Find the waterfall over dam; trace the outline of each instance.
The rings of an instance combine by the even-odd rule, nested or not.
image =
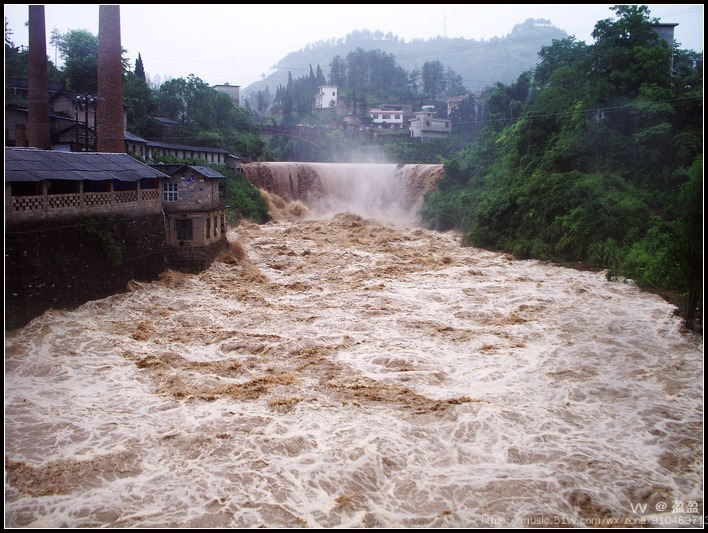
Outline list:
[[[373,218],[388,222],[407,224],[415,223],[425,194],[433,190],[437,182],[443,175],[443,164],[405,164],[326,163],[286,162],[262,163],[243,164],[242,169],[246,178],[256,187],[289,203],[299,202],[308,208],[310,214],[315,218],[346,211],[367,218]]]

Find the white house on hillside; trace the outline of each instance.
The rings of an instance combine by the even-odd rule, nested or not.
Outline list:
[[[397,129],[403,129],[411,118],[411,106],[405,105],[384,104],[377,108],[373,108],[369,109],[369,115],[373,124],[379,127],[387,127]]]
[[[319,87],[319,92],[315,98],[315,109],[321,109],[336,108],[337,104],[337,94],[338,86],[324,85]]]

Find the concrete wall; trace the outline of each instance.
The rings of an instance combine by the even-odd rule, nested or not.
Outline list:
[[[207,269],[216,257],[228,250],[228,242],[226,238],[221,238],[207,246],[186,246],[169,247],[167,250],[167,264],[168,268],[184,272],[197,273]]]
[[[165,224],[162,214],[137,217],[103,216],[35,222],[29,227],[14,227],[5,230],[5,330],[22,326],[49,309],[71,309],[91,300],[100,299],[125,290],[130,279],[145,281],[155,280],[166,268]]]

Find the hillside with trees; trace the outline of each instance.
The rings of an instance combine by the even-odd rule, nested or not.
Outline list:
[[[555,40],[567,37],[566,32],[553,26],[549,21],[542,19],[530,19],[515,26],[510,34],[486,40],[438,37],[431,39],[415,39],[407,42],[389,32],[362,30],[354,31],[343,38],[319,41],[289,54],[275,65],[273,73],[261,80],[242,89],[243,99],[250,99],[259,91],[273,94],[278,85],[287,86],[289,76],[296,78],[307,75],[311,66],[320,65],[330,83],[337,84],[337,73],[329,68],[335,57],[344,58],[356,50],[380,50],[382,54],[394,57],[398,65],[407,71],[420,71],[426,61],[438,61],[459,73],[467,90],[476,94],[496,82],[511,83],[521,73],[534,67],[538,61],[538,53],[542,46],[549,45]]]
[[[264,127],[264,133],[268,138],[269,146],[280,160],[332,162],[358,162],[438,163],[441,157],[451,156],[466,145],[476,128],[462,123],[470,118],[469,111],[478,119],[484,115],[482,99],[468,93],[462,83],[460,75],[437,60],[424,62],[422,69],[410,72],[401,67],[394,56],[378,49],[368,50],[358,48],[343,58],[337,55],[332,62],[331,77],[326,79],[319,64],[306,75],[295,79],[290,75],[286,86],[279,85],[272,97],[267,93],[257,92],[257,109],[253,109],[247,100],[244,105]],[[371,128],[370,108],[392,102],[418,111],[423,104],[435,104],[439,118],[450,119],[458,128],[459,135],[424,143],[410,137],[408,129]],[[324,84],[333,84],[338,86],[338,109],[313,109],[313,98]],[[461,110],[450,117],[446,116],[448,97],[466,95]]]
[[[489,118],[486,127],[473,144],[445,162],[445,177],[426,199],[422,215],[427,226],[438,230],[458,229],[464,231],[466,245],[509,251],[519,258],[535,258],[607,270],[608,279],[634,279],[641,287],[680,297],[687,328],[702,329],[703,113],[702,53],[674,49],[655,33],[647,6],[614,6],[615,18],[597,22],[593,35],[596,44],[588,45],[567,37],[541,49],[539,65],[509,85],[498,83],[487,96]]]

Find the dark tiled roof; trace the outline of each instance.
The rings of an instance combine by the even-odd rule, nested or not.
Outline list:
[[[201,152],[210,153],[218,153],[225,154],[236,159],[241,159],[240,157],[231,155],[228,149],[211,147],[186,145],[177,144],[154,141],[144,139],[136,135],[126,131],[124,135],[125,140],[139,143],[143,143],[152,148],[162,148],[168,150],[176,150]]]
[[[161,163],[157,163],[155,164],[150,164],[149,167],[156,169],[169,176],[171,176],[177,171],[186,165],[179,163],[175,164]]]
[[[171,176],[182,168],[188,168],[200,174],[205,177],[209,178],[224,179],[224,175],[207,166],[199,165],[177,164],[152,164],[151,167],[159,170],[167,175]]]
[[[60,113],[50,110],[49,114],[50,118],[53,118],[65,120],[70,120],[75,123],[75,118],[70,117],[65,113]],[[28,109],[26,106],[10,105],[6,105],[6,109],[10,109],[22,113],[28,113]],[[85,123],[82,121],[78,122],[83,125]]]
[[[146,143],[150,142],[136,135],[126,131],[125,133],[124,131],[124,140],[129,141],[142,143]]]
[[[225,176],[213,169],[207,166],[197,165],[190,165],[189,167],[200,173],[204,176],[210,178],[225,178]]]
[[[223,148],[208,147],[202,146],[194,146],[177,144],[160,142],[156,141],[147,141],[150,147],[155,147],[168,149],[181,150],[186,150],[198,152],[222,153],[229,154],[228,150]]]
[[[145,178],[168,178],[165,174],[156,169],[142,163],[125,153],[75,152],[50,151],[35,149],[5,147],[5,180],[11,182],[27,181],[34,182],[51,179],[66,180],[104,180],[115,179],[129,182],[138,181]]]

